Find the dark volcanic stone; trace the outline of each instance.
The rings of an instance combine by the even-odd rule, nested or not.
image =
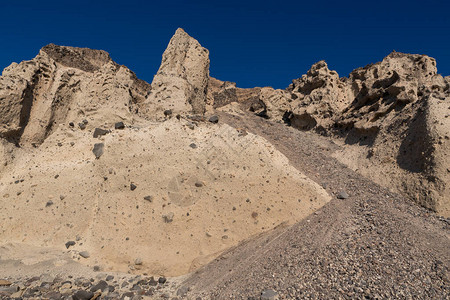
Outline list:
[[[164,277],[160,277],[158,280],[159,283],[162,284],[166,283],[167,279]]]
[[[169,109],[164,111],[164,115],[167,117],[172,115],[172,111],[173,110]]]
[[[94,291],[101,290],[102,292],[105,291],[108,287],[108,285],[106,281],[102,280],[100,280],[97,284],[91,287],[90,290],[92,292],[96,292]]]
[[[86,124],[82,123],[80,123],[78,124],[80,129],[83,130],[86,128]]]
[[[74,246],[76,244],[75,241],[69,241],[65,243],[65,245],[67,249],[71,246]]]
[[[109,133],[109,130],[107,130],[99,128],[95,128],[93,135],[94,138],[96,138],[100,136],[103,136]]]
[[[80,290],[76,292],[72,297],[73,300],[89,300],[95,295],[92,292],[83,290]]]
[[[217,115],[214,115],[209,118],[209,122],[214,123],[218,123],[219,119]]]
[[[122,122],[118,122],[116,123],[115,124],[115,129],[124,129],[125,127],[124,123]]]
[[[189,146],[194,149],[198,148],[196,147],[198,146],[194,143],[191,143]]]
[[[131,183],[130,186],[130,190],[133,191],[138,187],[133,183]]]

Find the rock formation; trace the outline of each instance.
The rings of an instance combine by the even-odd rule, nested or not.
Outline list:
[[[188,114],[203,114],[215,101],[207,102],[209,71],[208,51],[179,28],[164,54],[161,67],[151,86],[140,80],[128,69],[113,62],[105,51],[46,45],[33,60],[9,66],[0,78],[0,157],[1,161],[0,176],[0,244],[12,243],[21,247],[22,243],[37,247],[48,247],[64,251],[87,265],[128,272],[174,275],[186,274],[211,260],[224,250],[248,238],[281,224],[298,221],[331,200],[325,190],[292,167],[284,156],[265,140],[252,134],[245,134],[219,121],[217,115],[205,122],[206,118],[184,118]],[[175,113],[183,116],[170,118]]]
[[[335,71],[330,71],[324,60],[314,64],[308,72],[300,78],[295,80],[285,91],[262,88],[259,98],[263,105],[258,113],[274,120],[283,121],[301,130],[313,130],[323,134],[343,138],[346,144],[364,146],[355,151],[360,154],[351,157],[343,152],[339,155],[347,164],[352,165],[366,175],[371,176],[380,183],[402,192],[422,205],[446,215],[450,215],[450,193],[449,188],[450,176],[448,154],[450,149],[449,138],[450,125],[448,104],[450,99],[449,79],[437,74],[436,61],[425,55],[416,55],[393,52],[381,62],[354,70],[348,78],[344,77],[340,78]],[[392,176],[385,176],[386,171]]]
[[[184,114],[188,113],[199,114],[204,114],[206,110],[206,98],[209,74],[209,51],[201,46],[198,41],[188,35],[183,29],[179,28],[171,39],[167,48],[163,54],[161,65],[152,82],[152,90],[146,101],[146,114],[149,116],[155,116],[162,118],[164,111],[170,110],[175,114]]]
[[[67,125],[70,121],[76,124],[84,120],[88,121],[87,128],[110,124],[118,120],[131,120],[150,89],[150,85],[138,79],[132,71],[113,62],[105,51],[80,48],[59,46],[51,44],[42,48],[38,55],[32,60],[12,64],[4,70],[0,80],[0,136],[11,142],[24,146],[29,145],[38,145],[62,124]]]

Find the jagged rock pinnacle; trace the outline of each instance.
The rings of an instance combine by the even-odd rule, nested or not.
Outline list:
[[[152,83],[152,92],[149,96],[147,102],[149,115],[170,109],[175,113],[185,113],[204,114],[206,107],[206,97],[209,74],[209,51],[201,46],[199,42],[187,34],[183,29],[179,28],[171,39],[167,48],[163,54],[161,65]]]

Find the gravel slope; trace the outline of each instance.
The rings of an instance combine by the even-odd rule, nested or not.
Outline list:
[[[344,189],[350,196],[344,200],[336,198],[308,218],[289,228],[278,228],[269,234],[261,235],[230,250],[214,261],[190,276],[184,283],[185,289],[190,289],[188,299],[200,296],[204,299],[259,299],[262,291],[272,289],[277,292],[280,299],[329,298],[347,299],[360,298],[376,299],[391,298],[448,299],[450,294],[449,272],[450,258],[449,220],[439,217],[366,179],[335,160],[330,155],[340,147],[321,137],[303,132],[250,115],[234,115],[222,113],[219,118],[230,125],[262,136],[272,143],[303,173],[322,185],[330,193],[335,195]]]

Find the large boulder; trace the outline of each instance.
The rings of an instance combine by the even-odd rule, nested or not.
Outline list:
[[[199,114],[204,114],[206,110],[208,81],[209,77],[209,51],[201,46],[199,42],[187,34],[183,29],[179,28],[171,39],[163,55],[161,65],[152,82],[152,90],[146,101],[146,112],[147,116],[152,117],[156,116],[161,118],[164,111],[170,110],[175,114],[184,114],[188,113]]]

